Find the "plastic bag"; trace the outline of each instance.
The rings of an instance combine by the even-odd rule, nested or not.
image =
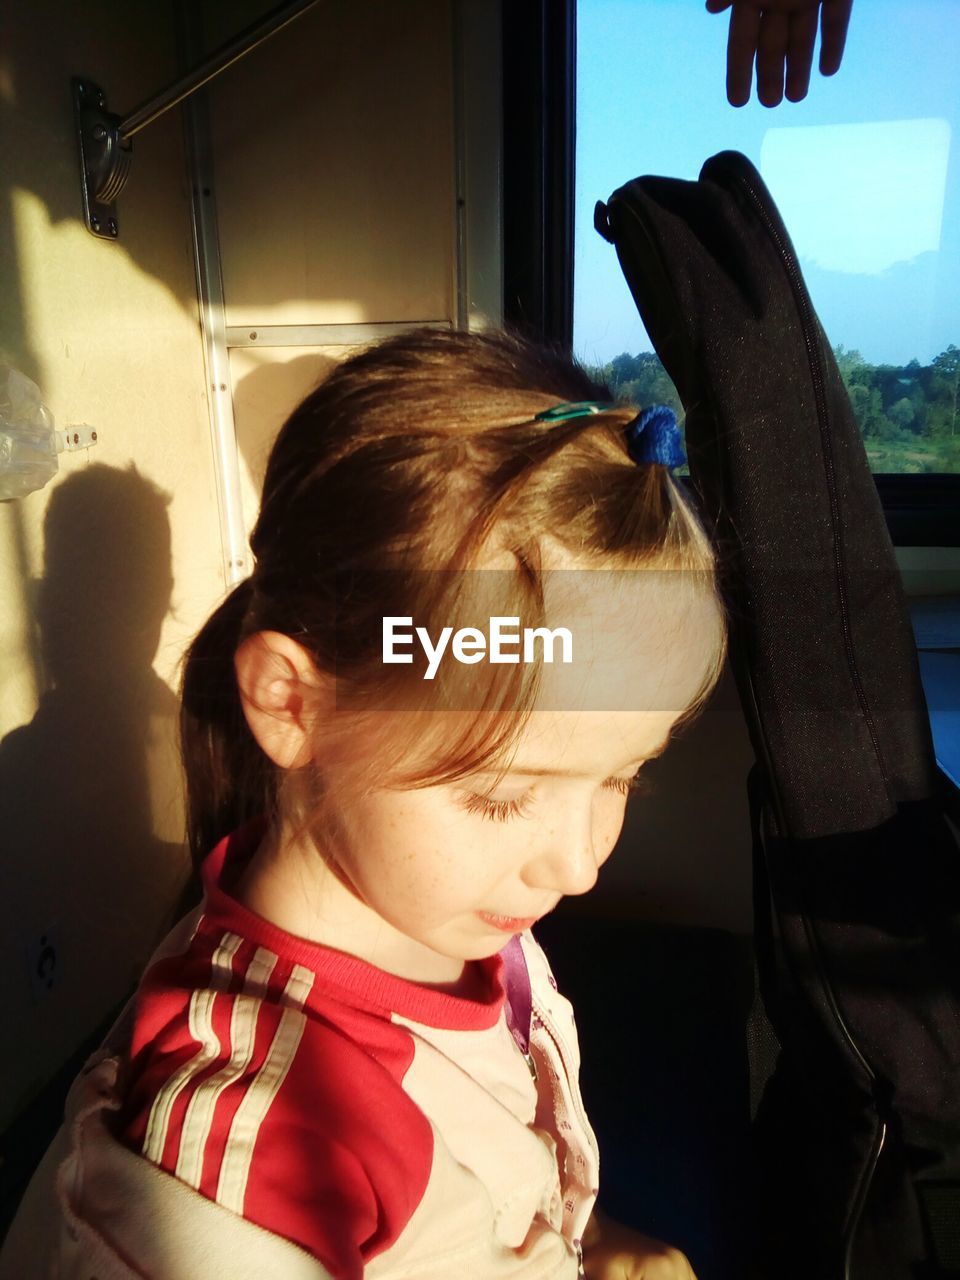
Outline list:
[[[42,400],[40,390],[31,380],[14,368],[0,364],[0,501],[21,498],[47,484],[59,470],[58,447],[53,415]]]

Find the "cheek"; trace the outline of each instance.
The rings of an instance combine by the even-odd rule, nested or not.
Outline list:
[[[603,864],[611,855],[621,834],[626,814],[626,802],[625,797],[616,796],[614,800],[600,803],[594,829],[594,846],[598,866]]]
[[[356,852],[359,873],[370,896],[388,913],[402,913],[407,917],[427,921],[465,903],[470,904],[478,891],[482,892],[493,869],[495,853],[468,824],[430,821],[428,815],[394,813],[386,820],[368,825]]]

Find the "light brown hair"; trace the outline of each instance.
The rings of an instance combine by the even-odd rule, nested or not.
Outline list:
[[[417,329],[345,359],[293,412],[276,438],[267,467],[260,515],[251,538],[257,568],[215,611],[188,651],[184,673],[181,724],[192,853],[200,860],[215,841],[249,817],[283,811],[283,780],[252,737],[242,714],[232,660],[242,638],[268,628],[294,637],[344,694],[335,717],[316,724],[316,734],[339,744],[338,763],[349,764],[346,792],[341,781],[336,803],[356,802],[372,785],[419,786],[452,781],[487,764],[518,738],[535,703],[541,672],[536,663],[491,670],[461,667],[418,709],[409,695],[422,681],[417,667],[383,665],[380,623],[384,614],[411,615],[433,635],[454,619],[471,617],[466,581],[493,540],[515,559],[500,612],[542,626],[543,600],[539,544],[548,535],[581,559],[599,567],[663,568],[692,574],[716,597],[714,553],[687,495],[665,466],[633,462],[623,432],[638,408],[614,402],[609,391],[564,353],[508,333]],[[607,411],[562,422],[538,421],[535,415],[562,402],[608,403]],[[696,715],[717,680],[726,653],[722,626],[713,663],[682,723]],[[360,733],[375,709],[406,707],[402,714],[377,717],[375,735]],[[450,710],[466,684],[472,689],[469,715]],[[322,810],[322,777],[311,794]],[[351,757],[351,742],[365,745]]]

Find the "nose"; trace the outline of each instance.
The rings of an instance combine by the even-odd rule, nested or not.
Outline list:
[[[561,820],[547,831],[542,845],[526,865],[524,879],[530,887],[565,896],[583,894],[589,891],[597,882],[600,860],[595,849],[592,824],[588,821],[566,823]]]

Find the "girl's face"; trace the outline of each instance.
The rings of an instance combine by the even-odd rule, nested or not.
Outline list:
[[[665,746],[674,723],[692,701],[712,665],[721,636],[716,604],[703,592],[684,590],[679,578],[672,600],[659,573],[657,584],[628,593],[629,605],[604,606],[598,628],[595,598],[570,605],[550,625],[570,625],[584,659],[576,673],[547,668],[538,703],[502,779],[493,771],[418,790],[376,790],[354,811],[337,813],[340,830],[336,847],[321,850],[335,874],[326,878],[316,903],[322,939],[392,972],[421,981],[452,981],[466,962],[498,952],[511,936],[553,909],[563,896],[589,891],[620,835],[631,781]],[[336,769],[326,777],[329,791],[336,795]]]

